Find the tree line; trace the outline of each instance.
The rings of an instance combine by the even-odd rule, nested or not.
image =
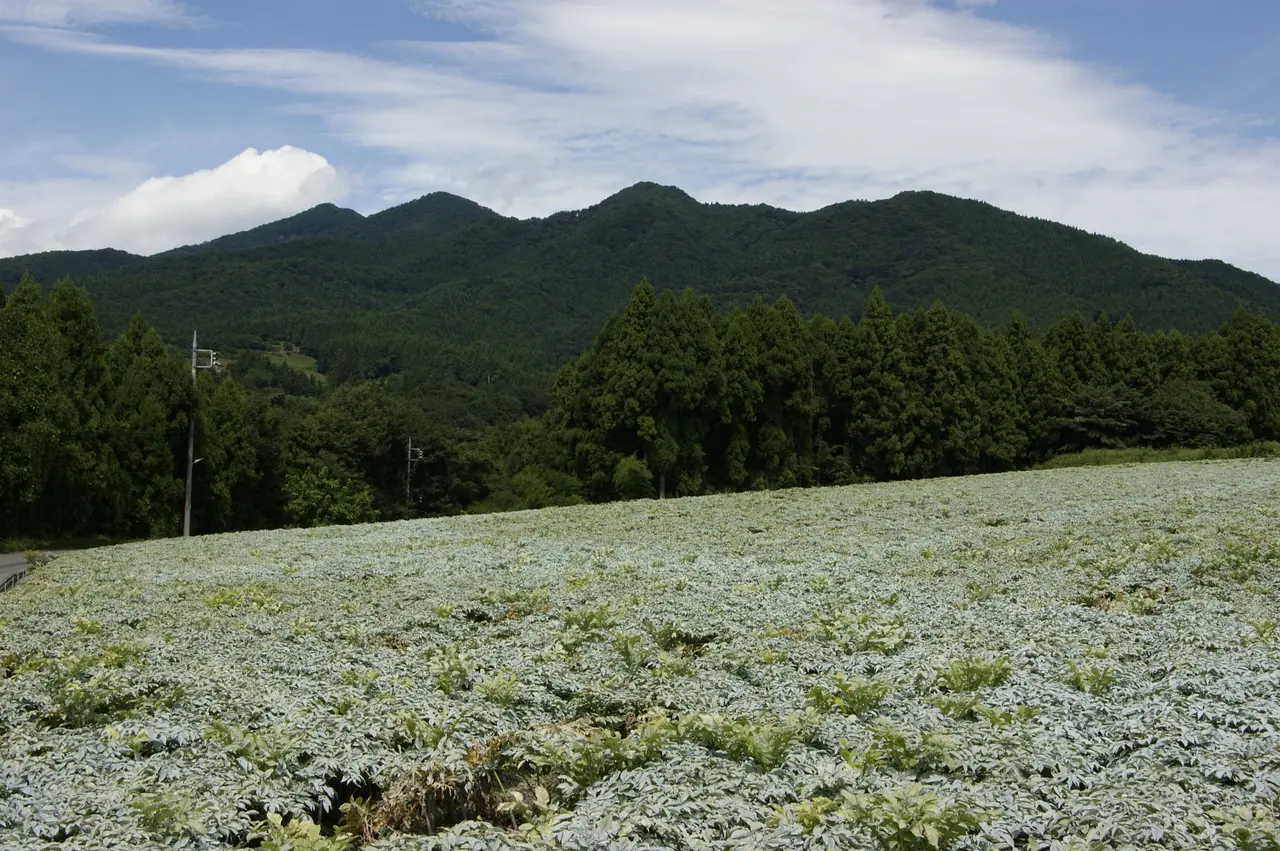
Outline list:
[[[89,294],[65,279],[45,293],[28,277],[3,298],[0,308],[0,540],[21,541],[84,539],[126,540],[181,534],[189,425],[195,417],[197,462],[193,478],[193,527],[197,533],[358,522],[460,512],[482,495],[454,477],[470,469],[458,442],[427,421],[421,411],[382,382],[355,383],[330,389],[253,351],[234,354],[227,375],[200,374],[193,384],[187,357],[170,349],[141,316],[134,317],[125,332],[109,343],[103,340]],[[404,484],[405,435],[425,450],[407,501]]]
[[[1102,314],[1089,324],[1078,311],[1056,321],[1040,339],[1017,314],[1002,328],[988,329],[938,303],[924,310],[895,316],[877,289],[857,322],[816,316],[806,321],[786,298],[724,313],[688,290],[680,297],[642,282],[623,311],[609,320],[591,348],[559,373],[555,386],[556,406],[540,421],[509,429],[503,451],[509,479],[504,505],[531,501],[679,495],[995,472],[1031,467],[1056,455],[1097,447],[1227,446],[1280,439],[1280,331],[1264,316],[1241,310],[1215,332],[1195,337],[1175,332],[1143,334],[1129,317],[1115,323]]]
[[[1090,447],[1228,446],[1280,438],[1280,331],[1266,317],[1241,310],[1210,334],[1141,333],[1132,321],[1070,314],[1037,337],[1019,315],[994,330],[941,305],[895,316],[878,290],[859,319],[804,318],[786,298],[718,312],[707,297],[656,291],[647,281],[635,288],[625,309],[608,320],[590,348],[558,372],[546,414],[483,430],[459,426],[439,403],[418,399],[394,376],[320,382],[249,349],[232,355],[228,374],[190,376],[189,365],[139,315],[114,341],[104,341],[88,294],[65,279],[46,292],[26,278],[2,299],[0,330],[0,539],[130,539],[178,535],[181,525],[188,426],[196,423],[193,525],[197,533],[343,523],[605,501],[1013,470]],[[406,486],[406,439],[424,450]]]

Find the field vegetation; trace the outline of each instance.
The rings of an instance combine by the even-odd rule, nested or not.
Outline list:
[[[248,533],[98,549],[57,559],[0,600],[0,843],[6,849],[139,847],[321,849],[545,848],[594,849],[1275,849],[1280,841],[1280,540],[1280,462],[1246,460],[1077,469],[627,503],[354,527]]]

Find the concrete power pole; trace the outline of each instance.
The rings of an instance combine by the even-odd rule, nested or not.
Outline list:
[[[198,460],[194,458],[195,414],[194,407],[189,420],[188,451],[184,514],[183,525],[183,537],[190,537],[190,520],[192,500],[193,476],[194,465]],[[193,331],[191,354],[191,372],[194,389],[197,385],[197,370],[202,369],[214,369],[220,371],[221,366],[218,361],[216,351],[198,349],[197,334]],[[200,363],[200,355],[207,355],[208,363]]]
[[[412,446],[412,438],[409,437],[407,447],[406,480],[406,507],[410,509],[412,504],[411,491],[411,476],[413,464],[423,460],[423,450]]]

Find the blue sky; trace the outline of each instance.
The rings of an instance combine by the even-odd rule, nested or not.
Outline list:
[[[0,148],[0,254],[109,245],[146,254],[257,225],[329,200],[369,213],[434,190],[457,192],[510,215],[531,216],[587,206],[639,179],[676,184],[702,200],[812,208],[850,198],[884,198],[904,189],[935,189],[1106,233],[1155,254],[1222,258],[1280,280],[1280,243],[1274,225],[1280,188],[1280,3],[1267,0],[360,0],[0,0],[0,107],[6,140]]]

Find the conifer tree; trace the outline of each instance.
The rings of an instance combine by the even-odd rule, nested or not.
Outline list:
[[[1210,335],[1212,358],[1208,364],[1210,379],[1222,400],[1243,415],[1256,440],[1280,440],[1280,330],[1265,317],[1240,308],[1216,335]]]
[[[1064,382],[1051,357],[1034,337],[1021,313],[1016,312],[1004,330],[1016,376],[1015,386],[1016,400],[1013,408],[1018,418],[1017,427],[1026,437],[1027,445],[1022,462],[1037,463],[1046,460],[1053,451],[1064,390]]]
[[[850,445],[853,420],[853,358],[855,354],[855,327],[847,316],[838,324],[823,316],[815,316],[808,325],[806,333],[814,366],[815,406],[818,412],[814,438],[814,455],[820,483],[842,485],[855,481],[854,458]]]
[[[973,471],[1004,471],[1013,469],[1025,454],[1029,440],[1022,426],[1027,417],[1019,408],[1021,401],[1018,375],[1015,369],[1013,352],[1006,337],[982,328],[969,317],[953,317],[973,385],[978,404],[973,413],[978,424],[978,457]]]
[[[864,477],[880,480],[898,478],[905,470],[905,438],[909,415],[908,382],[910,378],[906,350],[890,309],[880,290],[876,288],[869,298],[853,336],[854,346],[851,359],[852,397],[850,407],[852,419],[848,434],[856,470]]]
[[[1195,340],[1177,331],[1161,331],[1149,337],[1149,345],[1156,368],[1158,385],[1174,380],[1194,381],[1200,378],[1196,354]]]
[[[234,531],[252,528],[257,512],[257,490],[263,476],[258,467],[258,441],[248,397],[233,377],[228,377],[211,386],[209,381],[202,382],[203,400],[201,415],[203,442],[200,454],[204,457],[197,480],[207,497],[201,531]]]
[[[729,420],[718,432],[717,443],[722,448],[719,466],[723,480],[733,489],[748,488],[752,480],[750,461],[752,446],[751,438],[756,429],[757,411],[764,399],[761,360],[762,344],[759,329],[750,315],[736,308],[730,315],[725,328],[722,347],[724,359],[725,399]]]
[[[931,307],[910,319],[911,343],[908,349],[910,364],[909,398],[911,427],[905,441],[905,470],[913,476],[953,475],[973,469],[980,454],[980,426],[975,413],[980,403],[951,315],[939,302]]]
[[[1105,384],[1105,367],[1094,346],[1082,315],[1077,311],[1051,326],[1045,337],[1044,347],[1055,361],[1067,392],[1073,393],[1083,386],[1101,381]]]
[[[1139,331],[1131,316],[1127,315],[1112,328],[1111,337],[1104,360],[1109,357],[1105,364],[1111,383],[1127,386],[1141,395],[1148,396],[1153,393],[1160,382],[1160,371],[1151,339]]]
[[[703,492],[707,463],[703,446],[712,429],[726,417],[724,364],[710,300],[687,291],[677,300],[670,291],[664,291],[656,306],[654,336],[649,346],[657,353],[656,397],[652,416],[655,449],[654,453],[659,499],[668,495],[668,479],[676,477],[681,495]]]
[[[757,471],[771,488],[811,484],[813,479],[812,444],[813,422],[816,411],[812,362],[799,313],[791,302],[784,297],[768,308],[756,301],[749,314],[758,327],[761,344],[760,353],[762,399],[759,416],[756,451]]]
[[[8,296],[0,310],[0,535],[28,535],[60,531],[61,517],[49,514],[49,492],[67,459],[66,455],[75,439],[75,409],[60,379],[69,371],[54,324],[50,320],[37,284],[25,276]]]
[[[62,461],[55,469],[47,491],[43,515],[55,519],[53,525],[61,535],[78,535],[89,531],[102,522],[104,507],[109,504],[111,492],[123,484],[124,474],[115,462],[108,443],[109,434],[106,404],[107,387],[106,352],[93,306],[85,290],[65,279],[55,284],[47,300],[47,315],[56,332],[60,346],[59,361],[62,370],[58,377],[60,387],[70,402],[74,418],[62,452]]]
[[[106,354],[111,381],[108,391],[109,442],[117,464],[127,475],[123,487],[113,495],[112,526],[115,534],[138,538],[169,536],[179,534],[185,487],[185,469],[188,423],[195,410],[195,393],[186,365],[167,350],[160,336],[139,316],[135,316],[126,332],[113,343]]]

